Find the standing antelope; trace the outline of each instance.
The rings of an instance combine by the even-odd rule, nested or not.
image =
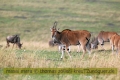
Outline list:
[[[51,40],[51,41],[49,41],[49,46],[58,45],[59,46],[58,49],[59,49],[59,52],[62,51],[62,48],[65,48],[64,45],[62,45],[60,41],[57,41],[57,40]],[[51,32],[53,32],[54,30],[60,30],[55,28],[57,26],[57,22],[56,21],[54,22],[53,28],[50,28]],[[69,48],[69,52],[70,52],[70,47],[68,47]],[[77,50],[80,51],[80,50]],[[54,29],[53,28],[54,28]],[[53,31],[52,30],[53,30]]]
[[[91,43],[91,48],[94,49],[98,48],[99,43],[100,44],[103,50],[104,49],[105,50],[103,47],[104,43],[105,42],[109,42],[111,37],[115,34],[118,34],[115,32],[110,32],[106,31],[105,33],[105,31],[101,31],[96,38],[93,39]]]
[[[61,51],[63,46],[63,48],[65,48],[64,45],[62,45],[60,41],[56,41],[54,40],[53,42],[53,40],[49,42],[49,46],[50,44],[52,45],[57,44],[59,47],[59,51]],[[56,29],[57,24],[57,22],[55,20],[53,27],[52,29],[51,27],[51,32],[54,32],[56,30],[58,31],[60,29]],[[80,52],[80,45],[79,41],[76,45],[78,46],[77,52]],[[69,29],[65,29],[67,30],[63,30],[66,31],[72,31]],[[69,51],[70,52],[71,52],[70,49],[70,46],[68,47],[69,49],[68,48]],[[52,43],[53,44],[51,44],[51,43]]]
[[[112,49],[112,54],[114,52],[114,48],[116,48],[116,53],[118,54],[119,53],[120,55],[120,35],[116,34],[114,35],[110,38],[110,42]]]
[[[64,53],[65,49],[66,49],[67,52],[71,59],[71,55],[69,53],[69,46],[72,45],[79,45],[77,44],[81,45],[83,52],[84,54],[86,52],[86,48],[89,52],[90,54],[90,50],[89,41],[91,36],[90,32],[89,32],[86,30],[80,30],[74,31],[67,29],[66,29],[61,32],[59,32],[56,28],[56,26],[53,26],[51,29],[52,33],[52,37],[54,42],[59,42],[65,47],[64,49],[62,46],[62,51],[61,60],[63,57]],[[56,23],[55,21],[54,25]]]
[[[11,36],[7,36],[6,40],[7,44],[6,48],[7,47],[11,46],[8,44],[11,43],[13,44],[13,48],[15,43],[21,50],[22,44],[20,42],[20,37],[17,35],[13,35]]]

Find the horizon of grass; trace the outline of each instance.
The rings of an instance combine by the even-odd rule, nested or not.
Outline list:
[[[51,37],[50,32],[51,34],[50,29],[53,25],[53,24],[56,20],[58,23],[57,27],[60,28],[60,31],[64,30],[62,29],[67,29],[78,30],[85,29],[96,34],[98,34],[100,30],[109,31],[115,31],[119,33],[120,31],[120,25],[119,23],[120,19],[119,15],[120,15],[119,7],[120,1],[118,0],[109,0],[111,1],[103,0],[88,0],[90,1],[84,0],[75,0],[77,1],[69,0],[63,0],[61,1],[57,0],[53,1],[47,0],[48,1],[26,0],[19,1],[14,0],[10,1],[5,0],[1,0],[0,9],[0,14],[1,12],[0,19],[0,29],[1,29],[0,33],[1,41],[4,41],[5,37],[9,35],[18,34],[20,35],[23,40],[28,41],[36,40],[37,41],[48,41]]]

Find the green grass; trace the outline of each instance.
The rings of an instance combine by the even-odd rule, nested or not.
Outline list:
[[[0,3],[0,45],[4,47],[0,47],[0,78],[3,80],[8,80],[6,79],[13,80],[37,80],[41,79],[48,80],[89,80],[89,77],[86,77],[86,75],[62,75],[64,74],[58,75],[36,75],[38,74],[30,75],[6,75],[2,73],[2,68],[9,67],[23,67],[28,68],[28,67],[32,68],[49,67],[71,67],[75,68],[80,67],[84,68],[87,67],[115,67],[119,69],[120,71],[119,61],[120,58],[116,58],[115,56],[111,56],[111,50],[109,50],[101,52],[97,51],[98,50],[92,52],[91,58],[88,58],[88,54],[86,54],[84,58],[80,60],[82,52],[80,53],[76,53],[76,49],[72,49],[72,53],[71,54],[73,59],[71,62],[69,57],[66,53],[64,58],[61,62],[60,58],[61,54],[58,52],[56,47],[52,48],[48,47],[48,42],[51,38],[51,34],[50,29],[53,25],[53,24],[56,20],[58,23],[56,28],[60,28],[60,32],[61,31],[65,29],[79,30],[84,29],[89,31],[92,32],[92,35],[95,36],[102,30],[107,31],[114,31],[118,33],[120,33],[120,1],[118,0],[1,0]],[[14,35],[12,34],[19,34],[21,38],[21,42],[23,42],[23,48],[20,50],[16,49],[16,48],[12,50],[11,47],[7,49],[3,48],[6,46],[5,40],[6,36],[10,35]],[[118,80],[120,79],[119,74],[115,75],[91,75],[93,79],[94,80]]]
[[[119,71],[119,60],[120,58],[118,58],[114,55],[111,55],[111,50],[101,51],[96,51],[98,50],[93,51],[93,52],[89,58],[89,55],[87,54],[86,53],[83,59],[81,59],[82,53],[76,53],[76,51],[71,51],[72,61],[66,53],[63,60],[60,59],[61,54],[57,51],[45,50],[34,50],[24,49],[20,50],[16,49],[11,50],[10,48],[8,49],[4,49],[4,50],[0,52],[1,57],[0,58],[0,62],[1,60],[0,66],[1,70],[0,71],[1,75],[0,75],[2,80],[7,80],[5,79],[14,80],[14,79],[21,80],[26,79],[35,80],[33,79],[37,80],[41,79],[48,80],[48,79],[51,80],[55,79],[56,80],[66,79],[67,80],[77,80],[79,79],[86,80],[90,79],[89,75],[90,77],[91,75],[92,79],[102,80],[108,80],[106,79],[113,80],[111,79],[119,80],[120,77],[119,76],[118,77],[119,73],[116,75],[100,75],[94,74],[96,75],[91,74],[93,75],[75,74],[69,74],[71,75],[65,74],[66,75],[62,74],[57,75],[49,74],[51,75],[45,74],[31,74],[33,75],[25,74],[13,74],[3,74],[2,69],[3,68],[37,68],[101,68],[118,68]]]
[[[75,0],[77,1],[69,0],[65,0],[60,1],[56,0],[52,1],[49,0],[45,1],[41,1],[33,0],[35,1],[29,0],[17,1],[13,0],[11,1],[1,1],[0,8],[0,14],[1,12],[0,19],[0,24],[1,22],[0,28],[2,29],[0,37],[3,38],[0,40],[4,40],[4,36],[6,36],[9,34],[20,34],[23,39],[26,40],[32,40],[29,38],[33,37],[33,39],[39,41],[41,38],[37,39],[39,38],[37,37],[42,37],[42,35],[46,35],[45,36],[50,38],[49,36],[50,31],[49,28],[53,26],[54,21],[56,21],[58,22],[58,26],[56,27],[60,28],[60,30],[66,29],[67,28],[75,30],[78,29],[86,29],[91,32],[95,32],[97,33],[102,30],[109,31],[114,31],[119,32],[120,30],[119,26],[120,26],[119,22],[120,20],[120,16],[119,18],[120,10],[119,12],[120,7],[119,6],[120,2],[117,0],[113,1],[115,0],[106,1],[108,0],[94,0],[96,1],[89,0],[91,1],[83,0]],[[48,41],[48,39],[46,38],[42,38],[44,41]],[[24,31],[28,30],[31,32],[26,32]]]

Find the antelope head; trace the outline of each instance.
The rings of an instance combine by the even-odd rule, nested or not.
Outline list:
[[[98,47],[98,43],[99,45],[98,40],[98,38],[97,37],[93,37],[92,41],[91,42],[91,48],[93,49],[97,49]]]
[[[55,32],[59,30],[59,29],[56,28],[57,24],[57,21],[55,21],[53,27],[51,28],[50,29],[52,33],[52,38],[54,36]]]
[[[57,22],[55,20],[53,27],[51,29],[50,27],[52,34],[53,43],[59,43],[59,41],[57,39],[58,35],[57,37],[57,33],[60,31],[57,30],[60,30],[56,28],[57,24]]]

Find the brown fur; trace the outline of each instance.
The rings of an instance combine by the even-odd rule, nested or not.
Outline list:
[[[109,32],[101,31],[98,35],[98,41],[102,39],[103,40],[105,41],[103,42],[109,42],[109,40],[114,34],[118,34],[115,32]],[[101,42],[101,44],[102,44],[102,43]]]
[[[61,42],[67,46],[80,44],[82,47],[84,54],[86,50],[86,45],[88,41],[87,39],[90,39],[91,35],[88,31],[84,30],[72,31],[68,31],[70,30],[66,31],[68,30],[64,31],[62,31],[61,34]]]
[[[113,52],[115,47],[116,49],[116,53],[119,53],[120,55],[120,35],[116,34],[114,35],[110,38],[110,42],[112,49]]]
[[[115,34],[118,34],[115,32],[110,32],[106,31],[105,33],[105,31],[101,31],[98,35],[94,40],[94,41],[91,42],[91,45],[94,45],[90,47],[93,48],[93,47],[96,48],[98,47],[98,44],[100,44],[104,50],[103,46],[105,41],[106,42],[109,42],[110,38]]]
[[[54,41],[55,42],[59,42],[63,45],[64,45],[68,54],[69,54],[69,53],[68,49],[69,51],[68,47],[71,45],[76,45],[80,44],[82,48],[84,54],[86,51],[86,47],[89,52],[90,50],[91,49],[87,47],[91,36],[90,32],[86,30],[80,30],[74,31],[67,29],[66,29],[61,32],[57,31],[56,27],[53,26],[52,30],[51,28],[52,33],[52,37]]]

